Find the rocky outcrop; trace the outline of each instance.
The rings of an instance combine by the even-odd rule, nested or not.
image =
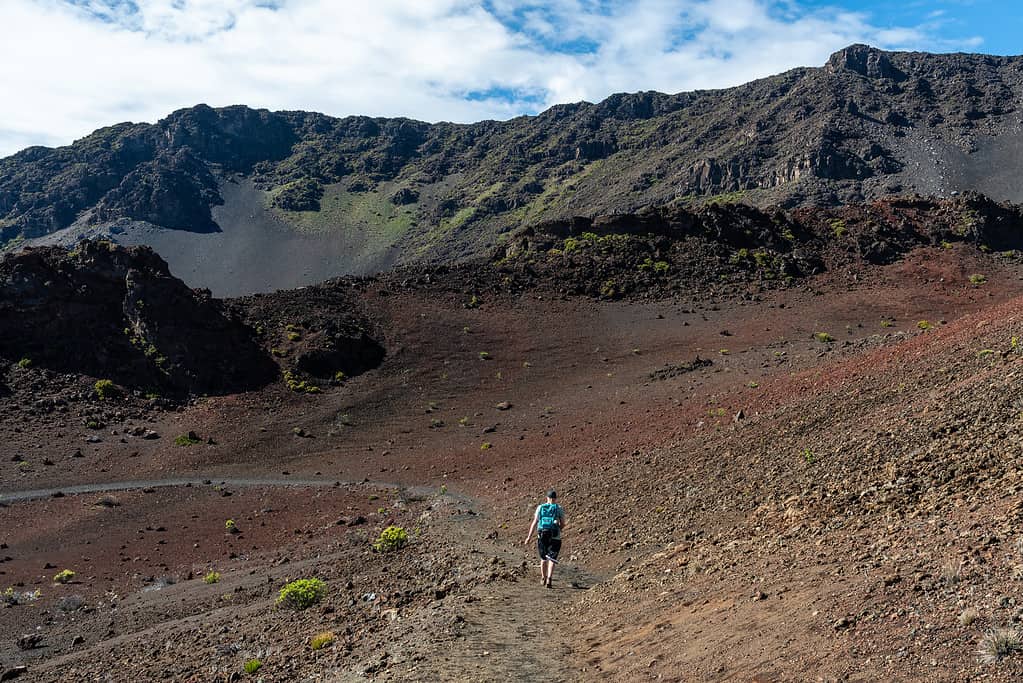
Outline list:
[[[278,375],[276,366],[254,340],[254,331],[233,316],[204,290],[191,290],[168,272],[165,262],[148,248],[119,248],[107,242],[82,242],[74,252],[58,248],[32,249],[0,260],[0,355],[15,361],[24,358],[37,366],[112,380],[120,385],[142,389],[196,394],[233,392],[266,384]]]

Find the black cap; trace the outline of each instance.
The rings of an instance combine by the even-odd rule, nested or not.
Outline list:
[[[552,489],[547,492],[546,497],[552,499],[556,499],[557,495],[556,490]]]

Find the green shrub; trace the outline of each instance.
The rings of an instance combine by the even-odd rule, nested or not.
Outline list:
[[[969,280],[972,284],[977,285],[983,284],[987,281],[985,275],[977,273],[969,275]]]
[[[669,269],[669,264],[664,261],[654,261],[652,258],[648,257],[638,266],[638,271],[652,271],[656,274],[661,275],[665,274]]]
[[[244,669],[247,674],[251,675],[256,673],[263,666],[260,660],[256,659],[252,659],[247,661],[244,665]]]
[[[335,641],[336,637],[333,632],[324,632],[312,637],[310,641],[310,646],[312,650],[319,650],[330,645]]]
[[[56,574],[53,578],[54,583],[66,584],[71,581],[75,576],[75,572],[69,569],[64,569]]]
[[[40,590],[25,592],[17,592],[13,587],[9,587],[2,593],[0,593],[0,604],[4,605],[13,606],[35,601],[41,598],[42,595]]]
[[[830,343],[835,341],[835,338],[826,332],[816,332],[813,336],[815,340],[824,343]]]
[[[347,377],[343,371],[337,371],[334,375],[334,381],[339,383],[345,381]]]
[[[408,534],[404,528],[396,526],[389,526],[381,532],[379,537],[373,545],[374,549],[380,552],[390,552],[395,551],[407,545],[408,541]]]
[[[480,359],[483,360],[487,360],[491,359],[491,354],[488,352],[484,351],[480,351],[478,354]]]
[[[488,450],[492,448],[492,444],[489,442],[483,442],[481,445],[480,450]]]
[[[298,610],[306,609],[321,600],[326,590],[326,584],[317,578],[295,580],[285,585],[281,590],[276,602],[276,605]]]
[[[204,576],[203,580],[205,584],[215,584],[219,582],[221,577],[221,573],[214,571],[210,571]]]
[[[105,400],[109,398],[113,398],[119,395],[119,390],[110,379],[102,379],[96,381],[94,384],[94,389],[97,395],[101,400]]]
[[[176,446],[186,447],[201,443],[201,439],[193,432],[188,432],[190,433],[175,437],[174,442]]]
[[[920,320],[917,324],[918,328],[925,331],[931,329],[933,326],[929,321],[925,320]]]
[[[303,337],[297,332],[289,332],[287,335],[288,340],[293,342],[300,341]]]
[[[25,369],[31,367],[32,363],[31,359],[24,357],[19,360],[17,364],[19,368]]]
[[[290,371],[284,371],[284,377],[285,383],[290,390],[295,392],[313,394],[322,392],[318,386],[311,384],[304,380],[300,380]]]
[[[225,528],[227,532],[232,534],[239,533],[239,529],[236,523],[233,519],[229,519],[225,521]]]

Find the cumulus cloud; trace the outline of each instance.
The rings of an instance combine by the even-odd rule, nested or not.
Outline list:
[[[616,91],[659,90],[667,92],[732,85],[797,66],[821,64],[833,50],[858,41],[886,47],[938,49],[976,45],[975,38],[948,45],[936,38],[931,16],[916,26],[875,26],[867,15],[830,7],[807,9],[794,0],[375,0],[371,3],[324,0],[4,0],[0,5],[0,87],[6,104],[0,111],[0,156],[30,144],[64,144],[96,128],[125,120],[154,121],[175,109],[205,102],[214,106],[242,103],[259,108],[316,110],[335,115],[409,116],[426,120],[470,121],[532,113],[558,102],[601,99]]]

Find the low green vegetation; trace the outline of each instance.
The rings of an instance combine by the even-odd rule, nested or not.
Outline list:
[[[835,341],[835,338],[827,332],[816,332],[813,336],[816,341],[824,343],[830,343]]]
[[[235,534],[240,532],[236,522],[232,519],[227,519],[225,522],[225,530],[229,533]]]
[[[648,271],[658,275],[666,274],[670,270],[670,265],[664,261],[654,261],[652,258],[648,257],[637,267],[642,272]]]
[[[203,578],[204,584],[215,584],[219,582],[221,577],[221,573],[214,571],[209,571]]]
[[[980,285],[986,283],[987,279],[985,275],[978,273],[969,275],[969,281],[974,285]]]
[[[283,375],[286,386],[292,391],[298,393],[316,394],[322,392],[319,387],[304,380],[299,379],[291,370],[286,370]]]
[[[42,594],[40,590],[21,592],[15,590],[14,587],[9,587],[2,593],[0,593],[0,604],[6,605],[12,607],[18,605],[36,601],[41,598]]]
[[[244,665],[245,674],[252,675],[258,672],[263,666],[262,662],[258,659],[249,659]]]
[[[53,578],[53,583],[65,584],[70,582],[76,575],[74,571],[69,569],[64,569],[57,573]]]
[[[336,637],[333,632],[324,632],[312,637],[310,640],[310,646],[313,651],[319,650],[330,645],[335,641]]]
[[[406,530],[402,527],[391,525],[382,530],[379,537],[373,544],[373,548],[379,552],[392,552],[403,548],[408,542],[408,535]]]
[[[287,583],[280,591],[276,604],[281,607],[298,610],[303,610],[319,602],[326,593],[326,585],[321,579],[315,578],[300,579]]]
[[[32,360],[26,357],[22,357],[17,363],[17,366],[22,369],[26,369],[32,366]]]
[[[933,325],[929,321],[925,320],[920,320],[917,324],[918,329],[926,331],[932,329]]]
[[[196,435],[190,432],[190,433],[175,437],[174,444],[181,447],[186,447],[199,444],[202,441]]]
[[[120,393],[118,389],[110,379],[99,379],[94,384],[94,389],[98,397],[102,400],[111,399],[117,397]]]

